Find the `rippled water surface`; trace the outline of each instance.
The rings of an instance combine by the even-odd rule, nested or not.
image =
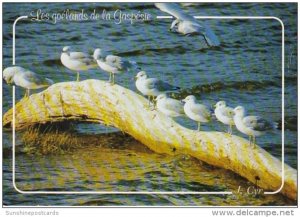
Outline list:
[[[198,36],[183,36],[168,32],[171,19],[154,19],[158,15],[167,15],[150,4],[134,3],[97,3],[73,4],[53,3],[49,4],[3,3],[3,68],[12,64],[12,24],[18,16],[27,15],[40,9],[51,14],[61,12],[67,9],[90,13],[95,9],[100,12],[104,9],[112,14],[117,8],[128,13],[141,11],[151,14],[152,20],[145,22],[115,24],[113,20],[107,20],[76,22],[58,21],[55,25],[53,22],[21,21],[17,24],[16,45],[16,63],[48,77],[57,82],[75,80],[76,75],[61,65],[59,58],[63,46],[70,45],[75,49],[92,53],[94,48],[100,47],[114,54],[136,61],[150,76],[159,77],[181,87],[182,91],[174,96],[180,98],[193,93],[205,104],[212,105],[222,99],[232,106],[244,105],[250,114],[256,114],[277,122],[281,122],[282,97],[281,24],[276,19],[210,19],[206,21],[220,38],[222,44],[220,48],[203,49],[203,44]],[[77,191],[236,191],[238,186],[248,186],[248,181],[228,171],[208,166],[197,160],[184,155],[174,156],[161,155],[154,153],[136,141],[121,134],[105,134],[118,130],[93,124],[78,124],[75,129],[82,137],[102,135],[100,140],[94,139],[92,144],[68,153],[47,155],[30,155],[20,152],[16,157],[16,181],[19,188],[24,190]],[[292,205],[296,203],[279,195],[269,196],[215,195],[46,195],[21,195],[13,189],[11,179],[11,133],[5,130],[3,134],[4,158],[3,166],[4,180],[4,205],[195,205],[199,206],[214,205]],[[208,4],[184,4],[183,9],[190,14],[202,16],[275,16],[283,21],[285,28],[285,111],[286,120],[285,145],[285,162],[297,169],[297,113],[297,4],[226,4],[222,3]],[[281,129],[258,138],[258,144],[280,159],[281,153]],[[132,79],[135,73],[128,73],[117,76],[117,83],[128,88],[136,90]],[[81,79],[108,79],[108,74],[96,69],[81,73]],[[3,108],[4,112],[11,108],[12,98],[11,88],[3,84]],[[214,122],[203,126],[203,130],[225,130],[221,124]],[[178,122],[189,128],[195,128],[195,123],[181,117]],[[17,89],[17,100],[24,94],[22,89]],[[17,144],[22,145],[22,139],[17,139]],[[21,138],[23,132],[19,132],[17,136]],[[242,136],[238,131],[233,133]]]

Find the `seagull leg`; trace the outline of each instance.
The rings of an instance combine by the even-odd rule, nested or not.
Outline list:
[[[255,148],[255,136],[253,136],[253,148]]]
[[[228,134],[231,135],[232,135],[232,125],[230,123],[228,130]]]
[[[109,78],[108,83],[111,83],[112,75],[111,71],[110,74]]]
[[[112,74],[112,78],[113,82],[112,80],[112,85],[116,84],[115,83],[115,76],[113,72]]]
[[[200,122],[198,122],[198,131],[200,131]]]
[[[156,104],[155,97],[153,96],[150,97],[152,98],[151,101],[153,105],[153,106],[152,110],[156,110]]]
[[[149,103],[149,107],[151,111],[154,110],[153,97],[154,96],[150,96],[149,99],[150,100]]]
[[[249,135],[249,144],[251,147],[251,135]]]
[[[75,81],[79,82],[79,72],[77,70],[77,80]]]
[[[30,96],[30,89],[26,89],[25,92],[24,98],[26,98]]]
[[[230,134],[230,132],[229,132],[230,130],[229,130],[229,127],[228,126],[226,130],[223,131],[226,132],[227,134]],[[227,130],[227,131],[226,131]]]
[[[150,108],[150,104],[151,98],[150,100],[151,96],[149,94],[148,96],[148,108]]]

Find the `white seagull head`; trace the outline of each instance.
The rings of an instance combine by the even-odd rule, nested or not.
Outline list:
[[[137,79],[146,79],[147,77],[147,75],[145,71],[140,71],[140,73],[139,71],[135,77]]]
[[[71,51],[71,47],[70,46],[66,46],[64,47],[63,48],[63,53],[69,53]]]
[[[190,102],[195,102],[196,101],[196,97],[192,95],[187,96],[185,99],[182,100],[182,101],[187,103]]]
[[[13,67],[8,67],[4,69],[3,74],[3,78],[6,82],[8,84],[13,84],[14,82],[14,77],[15,73],[19,72],[17,71],[22,71],[21,69],[23,68],[16,66],[11,66]]]
[[[105,53],[102,49],[98,48],[96,48],[94,52],[93,57],[95,60],[104,59],[106,57]]]
[[[217,108],[226,107],[226,102],[224,101],[220,101],[216,103],[215,107]]]
[[[165,94],[161,94],[157,96],[156,101],[163,100],[163,99],[167,99],[167,95]]]
[[[235,115],[240,116],[244,116],[245,114],[245,108],[241,106],[237,106],[234,110]]]

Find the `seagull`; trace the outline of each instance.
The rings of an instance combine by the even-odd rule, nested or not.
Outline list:
[[[232,125],[234,125],[234,121],[233,119],[234,113],[233,108],[229,107],[226,106],[226,102],[224,101],[218,101],[220,102],[216,103],[214,112],[216,116],[217,119],[221,122],[226,125],[229,125],[228,130],[228,132],[231,136],[232,132]]]
[[[19,66],[12,66],[4,69],[3,73],[3,77],[7,84],[14,84],[18,86],[22,87],[26,89],[25,96],[23,97],[29,97],[30,93],[30,89],[38,89],[52,85],[54,83],[51,79],[45,78],[29,70]]]
[[[156,78],[149,78],[148,79],[147,74],[145,71],[141,71],[135,76],[136,80],[135,84],[137,88],[143,95],[148,96],[148,100],[149,106],[150,109],[150,104],[151,98],[153,99],[154,97],[164,93],[180,90],[180,88],[172,85],[168,83],[163,81]]]
[[[174,3],[155,3],[155,6],[162,11],[167,13],[175,17],[176,18],[172,23],[170,29],[171,31],[180,33],[184,35],[186,35],[199,34],[203,36],[205,40],[207,45],[210,47],[219,46],[220,44],[218,37],[216,36],[209,26],[208,26],[203,22],[198,21],[194,17],[187,14],[176,4]]]
[[[275,128],[275,124],[271,123],[264,119],[258,116],[246,116],[245,118],[245,108],[241,106],[237,106],[234,110],[235,115],[234,116],[234,122],[238,130],[244,134],[248,135],[249,137],[249,145],[253,144],[254,148],[255,146],[255,138],[256,136],[260,136],[267,132],[269,130],[271,130]],[[253,138],[252,140],[251,142],[251,138]]]
[[[212,117],[210,110],[208,107],[202,104],[196,103],[196,97],[192,95],[188,95],[184,100],[181,101],[185,102],[184,109],[185,114],[191,119],[198,122],[198,131],[200,131],[200,123],[203,122],[205,123],[210,121]]]
[[[132,69],[136,69],[138,68],[135,61],[128,61],[118,56],[112,55],[108,55],[102,50],[98,48],[96,49],[95,50],[93,56],[94,58],[97,62],[98,66],[103,70],[110,73],[109,82],[113,84],[114,84],[115,78],[115,74],[118,74],[123,72],[127,72],[131,70]]]
[[[176,117],[185,115],[183,106],[185,105],[180,101],[172,98],[170,98],[165,94],[161,94],[156,98],[157,104],[157,109],[164,114],[170,117]]]
[[[70,46],[65,46],[63,49],[61,56],[61,58],[60,58],[63,65],[69,69],[77,72],[77,81],[79,81],[79,72],[88,70],[97,66],[94,60],[89,54],[82,52],[74,52],[72,51]]]

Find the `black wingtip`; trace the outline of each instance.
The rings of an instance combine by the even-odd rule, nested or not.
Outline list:
[[[280,129],[281,125],[280,127],[280,123],[276,122],[273,122],[272,124],[272,128],[275,129]]]

